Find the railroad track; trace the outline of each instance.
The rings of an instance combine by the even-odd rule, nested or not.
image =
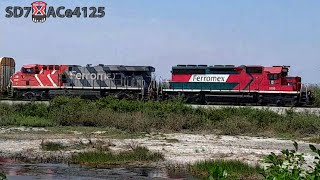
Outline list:
[[[24,100],[26,101],[20,100],[0,100],[0,103],[11,104],[9,105],[18,104],[27,104],[32,102],[36,103],[40,103],[40,104],[42,103],[48,105],[49,105],[49,101],[30,101]]]
[[[280,114],[285,114],[287,110],[292,110],[295,112],[299,112],[303,113],[304,112],[316,114],[320,115],[320,108],[304,107],[285,107],[267,106],[240,106],[222,105],[191,105],[192,107],[197,108],[224,108],[228,107],[237,108],[241,108],[248,107],[256,109],[261,109],[261,110],[265,109],[270,110],[274,112],[276,112]]]
[[[243,106],[225,105],[190,105],[191,107],[196,108],[224,108],[228,107],[237,108],[241,108],[248,107],[256,109],[265,109],[270,110],[277,113],[282,114],[286,113],[287,110],[292,110],[295,112],[304,112],[316,114],[320,115],[320,108],[304,107],[284,107],[266,106]],[[32,102],[42,104],[49,105],[49,101],[26,101],[0,100],[0,103],[11,104],[9,105],[18,104],[26,104]]]

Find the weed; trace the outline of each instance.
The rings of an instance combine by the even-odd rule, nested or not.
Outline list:
[[[193,108],[184,104],[179,101],[149,102],[123,100],[119,100],[108,97],[93,101],[77,98],[57,97],[51,101],[49,106],[33,103],[29,104],[11,105],[0,104],[0,126],[20,125],[29,126],[53,127],[62,126],[66,127],[70,126],[77,127],[93,127],[103,129],[112,129],[129,134],[134,134],[156,132],[166,132],[197,131],[218,132],[223,135],[264,135],[264,134],[276,136],[283,135],[290,137],[296,137],[320,135],[320,123],[318,115],[303,112],[297,113],[291,110],[281,115],[268,109],[238,108],[227,107],[223,108],[211,108],[207,109],[201,108]]]
[[[165,139],[167,143],[176,143],[181,142],[177,139],[166,139],[168,138]]]
[[[294,150],[290,150],[286,149],[282,150],[280,155],[275,155],[273,152],[264,158],[263,162],[267,164],[261,173],[266,179],[293,180],[293,179],[304,180],[315,180],[320,178],[320,150],[314,146],[310,144],[309,146],[311,150],[315,155],[314,159],[315,159],[313,168],[310,166],[311,170],[307,171],[304,167],[306,166],[304,156],[304,154],[298,152],[298,145],[295,141],[293,144],[295,148]]]
[[[42,147],[40,148],[46,151],[57,151],[65,149],[65,145],[64,147],[61,143],[56,142],[52,142],[48,141],[46,142],[42,141],[40,145]]]
[[[0,172],[0,180],[6,180],[7,178],[5,174],[6,173]]]
[[[314,137],[312,137],[307,140],[312,143],[320,144],[320,137],[318,136]]]
[[[95,151],[79,153],[79,154],[72,156],[71,161],[72,163],[81,164],[86,164],[107,165],[113,165],[130,163],[139,162],[147,162],[164,160],[164,158],[163,154],[156,152],[150,152],[147,148],[139,146],[138,146],[133,149],[129,151],[125,151],[117,153],[114,153],[110,151],[107,151],[99,149]]]
[[[194,164],[189,165],[188,168],[189,172],[194,176],[202,178],[217,179],[251,179],[259,176],[259,167],[253,167],[249,165],[238,160],[206,160],[204,161],[200,161]]]

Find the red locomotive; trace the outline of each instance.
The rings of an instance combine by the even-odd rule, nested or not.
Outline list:
[[[210,66],[204,65],[177,65],[172,68],[172,78],[168,87],[163,90],[167,97],[174,95],[183,95],[189,102],[196,101],[203,103],[213,102],[246,103],[254,103],[263,105],[267,104],[288,105],[301,105],[305,103],[309,100],[310,96],[303,92],[301,86],[301,77],[296,77],[288,76],[290,66],[274,66],[270,67],[258,66],[245,66],[223,65]]]
[[[249,66],[219,65],[212,66],[202,65],[178,65],[172,67],[172,77],[170,81],[166,83],[162,82],[156,82],[153,77],[156,68],[149,66],[138,66],[106,65],[100,64],[96,66],[62,65],[54,65],[32,64],[22,66],[21,70],[14,73],[14,59],[10,58],[3,58],[0,63],[1,64],[0,75],[2,76],[0,86],[2,88],[1,92],[5,92],[3,89],[9,84],[8,95],[15,98],[40,99],[49,99],[58,95],[70,95],[94,97],[95,98],[106,96],[115,96],[121,98],[140,99],[149,98],[164,100],[178,97],[183,97],[188,102],[192,103],[196,102],[201,104],[214,102],[243,103],[250,103],[263,105],[274,104],[281,106],[288,105],[304,105],[312,103],[312,94],[301,86],[301,77],[288,76],[290,66],[274,66],[270,67],[258,66]]]
[[[70,65],[48,65],[32,64],[30,65],[24,65],[19,72],[16,72],[11,78],[11,87],[15,96],[20,97],[24,97],[28,99],[36,98],[39,99],[48,99],[58,95],[70,95],[94,97],[95,98],[110,95],[135,98],[141,98],[148,91],[149,85],[151,82],[151,75],[155,69],[150,66],[133,66],[111,65],[105,65],[101,64],[96,66],[86,65],[88,66]]]

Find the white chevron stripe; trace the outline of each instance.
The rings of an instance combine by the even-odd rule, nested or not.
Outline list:
[[[57,86],[52,79],[49,73],[47,76],[50,81],[55,88]]]
[[[40,85],[40,86],[44,86],[43,85],[37,74],[35,74],[35,77],[38,82]]]
[[[53,74],[57,71],[55,70],[54,70],[50,73]]]

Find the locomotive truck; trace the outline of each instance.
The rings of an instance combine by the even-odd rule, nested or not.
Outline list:
[[[151,66],[141,66],[107,65],[101,64],[93,66],[89,64],[85,66],[78,65],[36,64],[31,64],[23,65],[19,71],[15,72],[15,61],[13,58],[5,57],[0,60],[1,67],[0,71],[1,81],[0,85],[2,98],[9,97],[13,99],[30,99],[47,100],[59,95],[70,96],[80,96],[86,98],[96,98],[108,96],[113,96],[118,98],[139,99],[166,100],[181,97],[189,103],[207,104],[214,102],[245,104],[257,104],[262,105],[275,104],[279,106],[283,106],[287,105],[296,106],[307,105],[311,103],[313,99],[311,91],[308,91],[301,83],[301,77],[288,75],[290,66],[274,66],[270,67],[258,66],[251,66],[217,65],[213,66],[203,65],[178,65],[172,67],[171,76],[171,80],[167,81],[156,81],[154,76],[155,68]]]

